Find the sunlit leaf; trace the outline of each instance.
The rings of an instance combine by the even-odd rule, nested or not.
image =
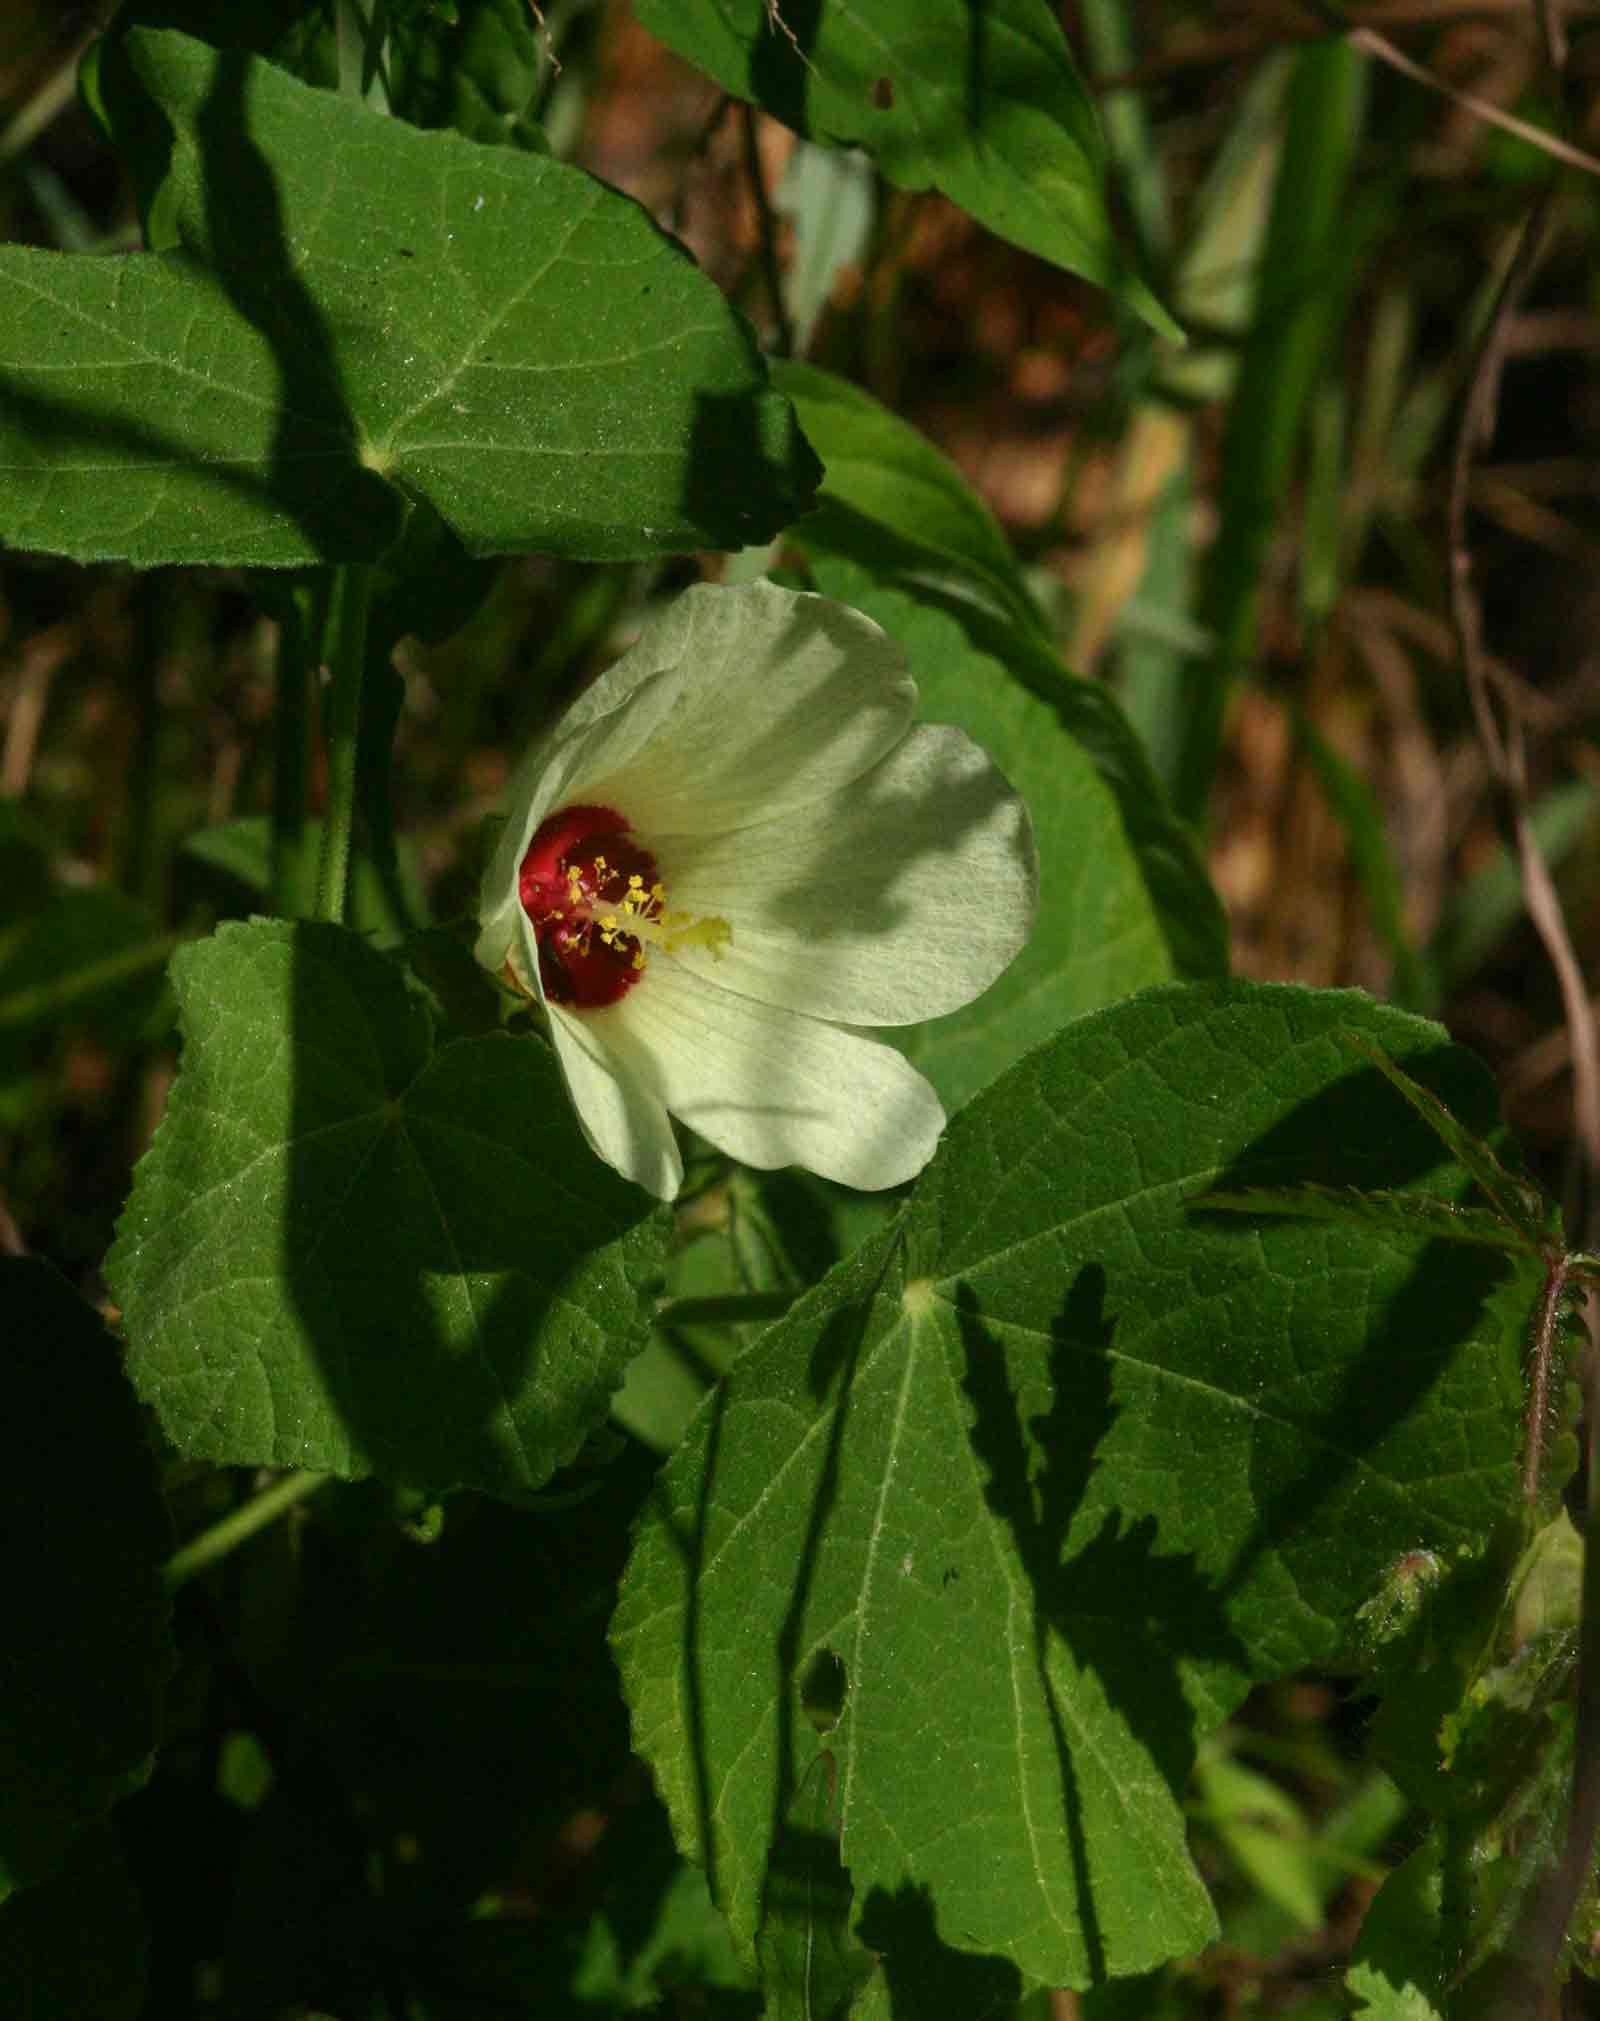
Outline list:
[[[819,1752],[801,1696],[819,1662],[840,1666],[842,1711],[824,1743],[838,1761],[841,1844],[864,1940],[880,1952],[911,1931],[1053,1986],[1136,1972],[1205,1943],[1213,1909],[1188,1854],[1181,1796],[1196,1741],[1254,1681],[1330,1658],[1347,1643],[1356,1612],[1403,1551],[1474,1547],[1514,1491],[1520,1410],[1519,1337],[1539,1284],[1533,1264],[1391,1228],[1243,1222],[1191,1210],[1209,1188],[1277,1179],[1356,1187],[1373,1178],[1456,1199],[1470,1182],[1382,1077],[1354,1069],[1338,1034],[1353,1024],[1478,1129],[1495,1114],[1488,1078],[1433,1027],[1350,994],[1239,984],[1166,987],[1078,1021],[961,1112],[897,1225],[854,1254],[741,1357],[671,1460],[624,1585],[614,1634],[641,1748],[742,1943],[754,1942],[776,1818]]]
[[[821,142],[865,147],[891,181],[908,190],[937,188],[1000,236],[1114,291],[1160,332],[1177,330],[1118,247],[1106,206],[1104,145],[1093,108],[1048,0],[875,0],[871,8],[824,0],[634,0],[643,24],[732,94],[756,103],[798,132]]]
[[[264,61],[160,31],[137,31],[106,64],[101,84],[116,137],[143,173],[153,252],[114,259],[0,247],[0,282],[9,306],[0,345],[0,535],[14,543],[86,559],[290,564],[376,558],[398,535],[407,495],[424,497],[473,554],[527,549],[611,559],[764,540],[803,507],[816,470],[785,403],[770,391],[748,326],[639,207],[574,167],[413,127],[298,82]]]

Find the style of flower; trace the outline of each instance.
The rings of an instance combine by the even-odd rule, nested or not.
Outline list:
[[[1034,910],[1038,869],[1026,810],[984,752],[957,728],[912,724],[918,693],[893,644],[871,620],[829,600],[760,583],[741,588],[693,587],[646,626],[635,645],[579,698],[520,765],[482,893],[477,959],[515,991],[540,1003],[585,1136],[599,1156],[662,1199],[672,1198],[683,1179],[672,1114],[734,1158],[760,1169],[796,1164],[859,1189],[882,1189],[911,1178],[933,1153],[945,1117],[933,1088],[896,1050],[858,1028],[908,1025],[961,1008],[988,986],[1025,943]]]

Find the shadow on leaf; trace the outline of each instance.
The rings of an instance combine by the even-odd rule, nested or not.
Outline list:
[[[860,1938],[879,1957],[894,2021],[924,2021],[932,2015],[960,2016],[965,2021],[992,2021],[1011,2012],[1022,1994],[1021,1975],[1007,1959],[951,1948],[939,1935],[935,1906],[928,1888],[906,1883],[891,1893],[879,1887],[869,1891],[859,1924]]]
[[[1074,1663],[1098,1674],[1108,1704],[1125,1720],[1170,1789],[1181,1789],[1192,1760],[1193,1713],[1185,1698],[1177,1657],[1242,1664],[1245,1655],[1224,1618],[1219,1597],[1189,1556],[1158,1553],[1153,1516],[1125,1526],[1120,1512],[1108,1510],[1094,1536],[1067,1553],[1073,1524],[1091,1480],[1097,1447],[1116,1420],[1109,1353],[1114,1329],[1104,1312],[1106,1273],[1098,1264],[1081,1268],[1052,1327],[1048,1362],[1049,1406],[1024,1423],[1021,1401],[1026,1375],[1013,1387],[1004,1344],[984,1321],[972,1288],[961,1284],[955,1298],[967,1369],[965,1385],[975,1413],[972,1445],[989,1472],[984,1499],[1010,1532],[1033,1595],[1032,1644],[1039,1691],[1048,1713],[1060,1775],[1063,1826],[1078,1880],[1078,1907],[1090,1976],[1103,1979],[1109,1966],[1092,1884],[1088,1836],[1053,1647],[1058,1640]]]
[[[1420,1247],[1404,1279],[1378,1307],[1368,1310],[1367,1256],[1373,1237],[1273,1216],[1209,1210],[1201,1198],[1190,1207],[1191,1220],[1265,1247],[1284,1298],[1304,1274],[1337,1285],[1342,1244],[1360,1241],[1363,1266],[1347,1306],[1298,1331],[1292,1396],[1280,1393],[1260,1413],[1250,1455],[1251,1492],[1261,1518],[1225,1575],[1222,1591],[1233,1594],[1248,1582],[1264,1557],[1282,1551],[1298,1533],[1317,1534],[1319,1515],[1331,1501],[1351,1502],[1352,1481],[1364,1470],[1381,1466],[1380,1447],[1420,1409],[1480,1325],[1485,1303],[1520,1264],[1487,1248],[1431,1240]],[[1444,1167],[1445,1198],[1461,1198],[1461,1179],[1437,1137],[1376,1069],[1365,1066],[1327,1085],[1236,1156],[1214,1182],[1218,1192],[1305,1185],[1336,1189],[1393,1189],[1415,1184]],[[1404,1061],[1406,1070],[1458,1114],[1477,1114],[1484,1099],[1480,1068],[1468,1055],[1442,1048]],[[1508,1342],[1504,1369],[1506,1464],[1510,1480],[1520,1392],[1514,1347]],[[1308,1441],[1319,1447],[1319,1464],[1308,1469],[1303,1452]]]

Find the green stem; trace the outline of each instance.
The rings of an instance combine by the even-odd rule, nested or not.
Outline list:
[[[284,1475],[228,1515],[193,1538],[166,1561],[163,1577],[168,1591],[174,1590],[228,1554],[327,1483],[329,1475],[304,1470]]]
[[[271,824],[271,890],[273,911],[283,917],[304,917],[308,909],[312,890],[311,839],[307,816],[311,725],[312,640],[322,632],[316,605],[322,600],[306,589],[293,589],[283,600],[275,662],[273,786]]]
[[[369,642],[368,664],[363,688],[357,759],[356,803],[363,850],[394,926],[409,935],[416,927],[398,855],[392,812],[391,773],[393,747],[405,693],[404,683],[389,657]]]
[[[796,1295],[791,1292],[770,1292],[666,1299],[657,1309],[655,1317],[657,1325],[712,1324],[732,1324],[780,1318],[792,1306]]]
[[[158,861],[156,799],[159,781],[158,749],[161,727],[159,672],[161,661],[171,643],[179,603],[170,573],[155,572],[143,579],[137,601],[138,631],[130,684],[133,713],[133,733],[126,771],[127,785],[126,810],[121,849],[121,881],[123,888],[159,910],[163,867]]]
[[[351,564],[335,570],[326,635],[332,686],[327,709],[328,792],[314,917],[327,923],[343,923],[357,788],[360,715],[372,577],[371,566]]]

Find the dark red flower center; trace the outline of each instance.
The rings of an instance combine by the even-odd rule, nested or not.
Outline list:
[[[630,837],[625,819],[613,809],[596,805],[573,805],[549,817],[538,829],[523,859],[519,875],[519,898],[535,929],[544,994],[552,1003],[594,1010],[617,1002],[640,976],[645,959],[639,935],[629,930],[660,920],[665,898],[653,856]]]

